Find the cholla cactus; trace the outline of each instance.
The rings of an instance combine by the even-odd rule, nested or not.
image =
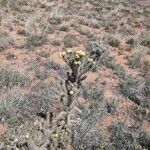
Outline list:
[[[63,58],[66,63],[67,63],[71,70],[71,72],[67,72],[66,75],[67,75],[67,79],[65,80],[65,84],[67,92],[68,98],[67,107],[70,107],[71,103],[72,104],[75,93],[76,87],[77,89],[81,86],[81,82],[85,79],[86,79],[86,75],[85,75],[91,68],[93,63],[94,63],[93,59],[89,58],[89,57],[85,52],[81,50],[74,51],[68,50],[63,51],[65,52],[60,53],[60,57]]]

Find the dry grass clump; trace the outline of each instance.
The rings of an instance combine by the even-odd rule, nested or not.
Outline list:
[[[6,66],[7,67],[0,68],[0,89],[10,88],[14,86],[26,86],[30,84],[30,82],[29,78],[23,75],[22,75],[16,71],[12,70],[10,67]]]
[[[30,119],[32,115],[30,113],[28,109],[27,107],[26,109],[25,102],[26,100],[25,95],[24,95],[22,90],[18,87],[14,87],[11,89],[7,89],[9,90],[5,93],[1,94],[0,101],[0,122],[3,123],[7,124],[9,127],[13,127],[21,124],[27,121],[27,119]]]
[[[9,48],[15,44],[14,38],[11,36],[9,32],[5,31],[0,31],[0,51],[2,51],[8,48]]]
[[[149,97],[150,99],[150,93],[148,92],[149,90],[150,84],[149,80],[138,80],[138,79],[131,76],[126,76],[124,80],[122,81],[120,85],[121,85],[121,90],[124,95],[128,97],[134,102],[138,105],[140,105],[144,107],[150,108]]]
[[[34,13],[33,13],[28,19],[25,26],[26,36],[27,36],[26,39],[26,45],[29,47],[35,46],[39,46],[43,44],[47,41],[48,29],[48,23],[46,18],[45,17],[45,13],[43,12],[38,11]]]
[[[145,66],[144,64],[149,61],[148,60],[147,56],[149,56],[149,50],[148,49],[143,47],[138,47],[140,48],[135,50],[135,52],[134,50],[132,55],[128,60],[129,67],[134,68],[140,68],[140,67],[144,68],[144,65],[146,68],[146,64]]]
[[[77,46],[78,42],[77,38],[73,35],[66,35],[63,40],[64,47],[67,48],[71,48]]]

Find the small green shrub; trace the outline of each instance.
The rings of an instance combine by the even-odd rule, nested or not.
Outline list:
[[[60,39],[54,39],[56,40],[52,41],[52,44],[55,46],[61,46],[62,42],[62,40]]]
[[[83,27],[80,27],[76,29],[81,35],[84,35],[88,37],[89,38],[93,37],[95,34],[94,32],[87,28]]]
[[[101,100],[102,99],[102,95],[101,91],[98,90],[94,88],[92,88],[88,86],[83,86],[82,89],[82,93],[85,99],[94,100]]]
[[[38,56],[47,58],[51,55],[49,55],[49,52],[45,51],[40,51],[42,52],[38,52],[37,55],[40,55]]]
[[[137,104],[142,106],[150,108],[148,107],[150,107],[149,98],[150,98],[149,89],[150,84],[149,81],[138,80],[138,79],[131,76],[126,76],[124,80],[122,81],[120,85],[122,93],[126,96],[130,98],[131,100]]]
[[[61,23],[63,19],[63,13],[61,9],[57,8],[53,10],[52,10],[49,15],[49,22],[52,24],[56,25],[61,24]]]
[[[113,47],[118,47],[120,45],[120,41],[118,39],[111,35],[106,35],[108,36],[104,36],[102,40],[104,41],[104,43],[109,45]]]
[[[77,45],[77,41],[78,42],[76,38],[74,37],[76,36],[70,35],[66,35],[63,40],[63,43],[66,48],[71,48]]]
[[[124,36],[134,35],[134,32],[132,28],[127,26],[122,26],[119,30],[118,32],[122,34]]]
[[[138,129],[137,131],[132,130],[134,131],[130,130],[131,131],[126,131],[125,126],[123,123],[119,122],[120,123],[115,124],[110,127],[109,126],[109,130],[110,130],[112,134],[111,141],[110,146],[111,144],[111,148],[116,149],[137,149],[142,150],[142,147],[138,141],[139,135]]]
[[[132,54],[132,56],[128,59],[128,63],[129,67],[135,69],[136,68],[140,68],[142,64],[142,58],[146,55],[148,54],[149,50],[147,49],[141,48],[143,49],[140,49]]]
[[[138,37],[137,41],[140,45],[150,48],[150,36],[149,32],[145,32],[143,33]]]
[[[0,89],[7,88],[14,86],[26,86],[30,84],[30,82],[29,78],[23,75],[22,75],[16,71],[13,70],[7,66],[3,68],[0,68]]]
[[[43,44],[47,41],[48,31],[48,21],[49,20],[45,19],[44,14],[38,11],[37,11],[31,15],[28,19],[25,25],[26,37],[27,35],[26,39],[26,43],[27,47],[39,46]]]
[[[20,125],[29,119],[33,118],[30,116],[32,116],[30,112],[26,107],[24,104],[27,102],[25,102],[26,100],[25,95],[23,93],[20,89],[15,87],[16,88],[8,89],[9,90],[5,93],[1,93],[0,102],[0,122],[3,122],[9,124],[7,125],[14,128],[18,125]]]
[[[111,100],[111,101],[107,103],[107,107],[108,113],[112,114],[116,114],[115,113],[117,110],[117,101],[116,103],[115,99]]]
[[[52,60],[49,60],[47,64],[46,63],[46,68],[49,69],[59,70],[61,67],[60,65],[56,63]]]
[[[15,43],[14,39],[8,32],[4,31],[0,31],[0,51],[2,51],[14,45],[14,41]]]

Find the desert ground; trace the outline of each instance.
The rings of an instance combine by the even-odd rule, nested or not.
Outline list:
[[[150,150],[150,0],[0,0],[0,150]]]

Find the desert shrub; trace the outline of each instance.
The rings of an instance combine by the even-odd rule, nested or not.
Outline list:
[[[27,106],[32,109],[34,113],[41,113],[39,112],[46,113],[49,109],[53,109],[57,107],[60,101],[60,97],[62,92],[63,92],[63,89],[60,84],[58,80],[57,84],[53,82],[48,82],[50,83],[44,84],[44,83],[39,85],[39,84],[35,86],[35,88],[30,92],[32,93],[29,93],[27,102]],[[56,104],[57,102],[57,106]]]
[[[110,100],[112,101],[107,102],[107,109],[108,113],[113,114],[117,111],[117,103],[115,99]]]
[[[87,28],[83,27],[78,27],[76,30],[82,35],[84,35],[88,37],[89,38],[93,37],[95,34],[94,32]]]
[[[126,75],[125,70],[118,64],[116,64],[115,59],[112,57],[108,56],[108,54],[107,52],[103,58],[102,58],[100,62],[102,62],[100,63],[108,68],[110,68],[115,71],[114,75],[115,74],[120,78],[124,79]]]
[[[62,39],[56,39],[52,41],[52,44],[55,46],[61,46],[62,42]]]
[[[16,56],[12,53],[8,52],[10,53],[5,53],[5,56],[7,60],[14,59],[16,59]]]
[[[29,47],[35,46],[39,46],[41,45],[47,41],[48,29],[48,22],[46,18],[45,17],[44,18],[45,14],[38,11],[34,13],[28,18],[28,19],[25,26],[26,36],[27,36],[26,39],[26,45]]]
[[[65,32],[69,31],[69,27],[72,26],[74,21],[72,20],[68,21],[64,21],[60,26],[60,31],[67,31]]]
[[[48,74],[48,73],[47,69],[43,68],[41,69],[36,69],[35,71],[35,75],[38,79],[43,80],[47,78]]]
[[[63,13],[61,9],[57,8],[53,10],[52,10],[49,15],[49,22],[52,24],[56,25],[61,24],[63,17]]]
[[[103,42],[97,41],[91,41],[87,44],[86,49],[86,50],[89,54],[91,58],[94,58],[92,59],[96,62],[94,66],[93,64],[93,70],[96,70],[99,65],[105,60],[108,54],[107,48],[101,43]]]
[[[112,134],[111,141],[111,148],[116,149],[137,149],[141,150],[143,149],[139,142],[138,141],[139,133],[137,129],[137,131],[131,130],[127,131],[124,124],[120,122],[116,124],[115,124],[110,127],[109,126],[109,130],[110,130]]]
[[[149,109],[150,105],[149,100],[150,96],[149,92],[146,91],[149,90],[150,83],[148,82],[150,81],[146,81],[138,80],[138,79],[131,76],[126,76],[124,80],[121,82],[120,87],[121,85],[121,90],[124,95],[128,97],[134,102],[139,105],[146,107],[148,107]]]
[[[143,75],[146,80],[150,80],[150,55],[145,55],[142,59],[141,64],[141,68],[143,72]]]
[[[8,2],[8,0],[0,0],[0,6],[1,8],[6,7],[6,6]]]
[[[17,124],[18,125],[19,125],[32,118],[31,116],[32,116],[29,111],[24,104],[26,99],[24,94],[23,93],[18,87],[14,87],[14,88],[8,90],[6,93],[2,93],[0,99],[0,121],[4,123],[8,123],[8,125],[15,128]]]
[[[66,48],[70,48],[76,46],[78,41],[77,40],[75,37],[76,36],[70,35],[66,35],[63,40],[63,43]]]
[[[145,33],[141,33],[138,38],[137,40],[137,44],[138,43],[143,46],[150,48],[150,39],[149,32],[143,32]]]
[[[107,35],[105,36],[104,36],[102,40],[105,42],[103,43],[110,45],[108,46],[117,47],[120,45],[120,41],[115,37],[111,35]]]
[[[90,19],[82,20],[80,22],[81,24],[89,26],[89,27],[98,28],[100,27],[100,23],[97,19],[91,18]]]
[[[14,86],[26,86],[30,84],[30,82],[29,78],[23,75],[22,75],[18,72],[13,70],[7,66],[6,67],[0,68],[0,89],[8,88]]]
[[[49,60],[46,65],[46,68],[49,69],[59,70],[61,68],[59,64],[58,64],[52,60]]]
[[[43,51],[39,52],[36,54],[42,57],[45,57],[46,58],[50,56],[49,54],[50,53],[46,51]]]
[[[101,136],[99,131],[97,130],[97,126],[99,121],[104,114],[106,113],[105,104],[104,102],[100,102],[99,100],[95,100],[92,105],[88,108],[84,108],[82,111],[79,122],[75,125],[73,129],[74,133],[72,139],[72,144],[74,149],[77,150],[77,149],[81,150],[85,150],[85,149],[89,150],[94,149],[98,149],[100,144],[104,141],[102,141],[102,136]]]
[[[0,51],[6,50],[5,49],[10,47],[14,45],[15,44],[14,41],[15,43],[14,39],[8,32],[4,31],[0,31]]]
[[[97,90],[99,89],[92,88],[88,86],[83,86],[82,89],[82,93],[85,99],[94,100],[101,100],[102,96],[101,98],[102,94],[101,91]]]
[[[128,59],[128,63],[129,67],[134,68],[138,68],[142,66],[142,60],[145,55],[148,54],[148,49],[141,48],[143,49],[140,49],[132,54],[132,56]]]
[[[135,39],[133,38],[129,38],[126,43],[127,44],[128,44],[133,47],[135,46]]]
[[[116,23],[112,22],[107,22],[109,23],[104,23],[106,24],[104,28],[106,32],[110,33],[114,33],[116,31],[117,27]]]
[[[120,33],[124,36],[134,35],[134,32],[132,28],[128,26],[124,26],[120,27],[121,28],[117,31]]]

